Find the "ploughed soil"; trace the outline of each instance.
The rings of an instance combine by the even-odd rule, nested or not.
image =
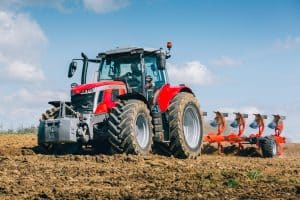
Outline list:
[[[36,135],[0,135],[0,199],[300,199],[300,144],[284,144],[284,155],[278,158],[263,158],[253,152],[248,155],[238,156],[231,154],[219,155],[215,151],[210,154],[202,154],[200,158],[183,160],[170,157],[155,155],[144,156],[126,155],[103,155],[88,153],[84,153],[80,155],[46,155],[36,152]]]

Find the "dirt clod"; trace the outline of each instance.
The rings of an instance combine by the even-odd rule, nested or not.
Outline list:
[[[36,135],[0,135],[0,199],[300,199],[300,144],[288,144],[284,145],[285,154],[279,158],[265,159],[256,155],[255,149],[249,149],[245,156],[235,156],[236,148],[229,149],[233,154],[218,155],[216,152],[211,155],[203,154],[200,158],[183,160],[170,157],[156,155],[140,156],[119,154],[111,156],[107,155],[86,153],[75,155],[46,155],[36,151]]]

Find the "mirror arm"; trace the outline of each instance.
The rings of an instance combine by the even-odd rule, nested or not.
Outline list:
[[[168,51],[166,54],[166,59],[168,59],[172,56],[171,55]]]

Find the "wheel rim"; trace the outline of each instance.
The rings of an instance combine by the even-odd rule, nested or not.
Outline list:
[[[272,152],[274,156],[277,154],[277,146],[276,142],[273,143]]]
[[[190,105],[185,108],[183,116],[183,127],[185,140],[187,144],[190,148],[195,148],[198,146],[200,139],[202,133],[201,133],[199,117],[197,113],[198,113],[196,108],[194,106]]]
[[[148,144],[149,140],[149,127],[147,121],[147,120],[143,114],[139,114],[137,117],[136,122],[136,124],[135,128],[137,141],[139,145],[141,148],[145,148]]]

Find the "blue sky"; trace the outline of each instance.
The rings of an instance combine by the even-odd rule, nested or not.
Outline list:
[[[288,0],[257,0],[245,1],[229,0],[209,1],[157,0],[77,0],[73,1],[63,0],[44,1],[32,0],[0,0],[0,76],[1,80],[0,93],[3,98],[0,101],[0,120],[5,128],[38,123],[37,119],[42,111],[47,108],[47,101],[53,99],[67,99],[71,81],[66,76],[68,64],[73,57],[79,57],[81,51],[85,52],[91,57],[95,57],[97,53],[111,48],[136,45],[150,47],[163,47],[166,41],[173,41],[172,58],[168,61],[171,83],[187,83],[193,88],[204,110],[211,111],[220,109],[226,111],[260,112],[268,114],[279,113],[287,115],[285,135],[299,141],[300,135],[297,129],[297,123],[300,118],[297,113],[300,109],[300,9],[300,2]]]

